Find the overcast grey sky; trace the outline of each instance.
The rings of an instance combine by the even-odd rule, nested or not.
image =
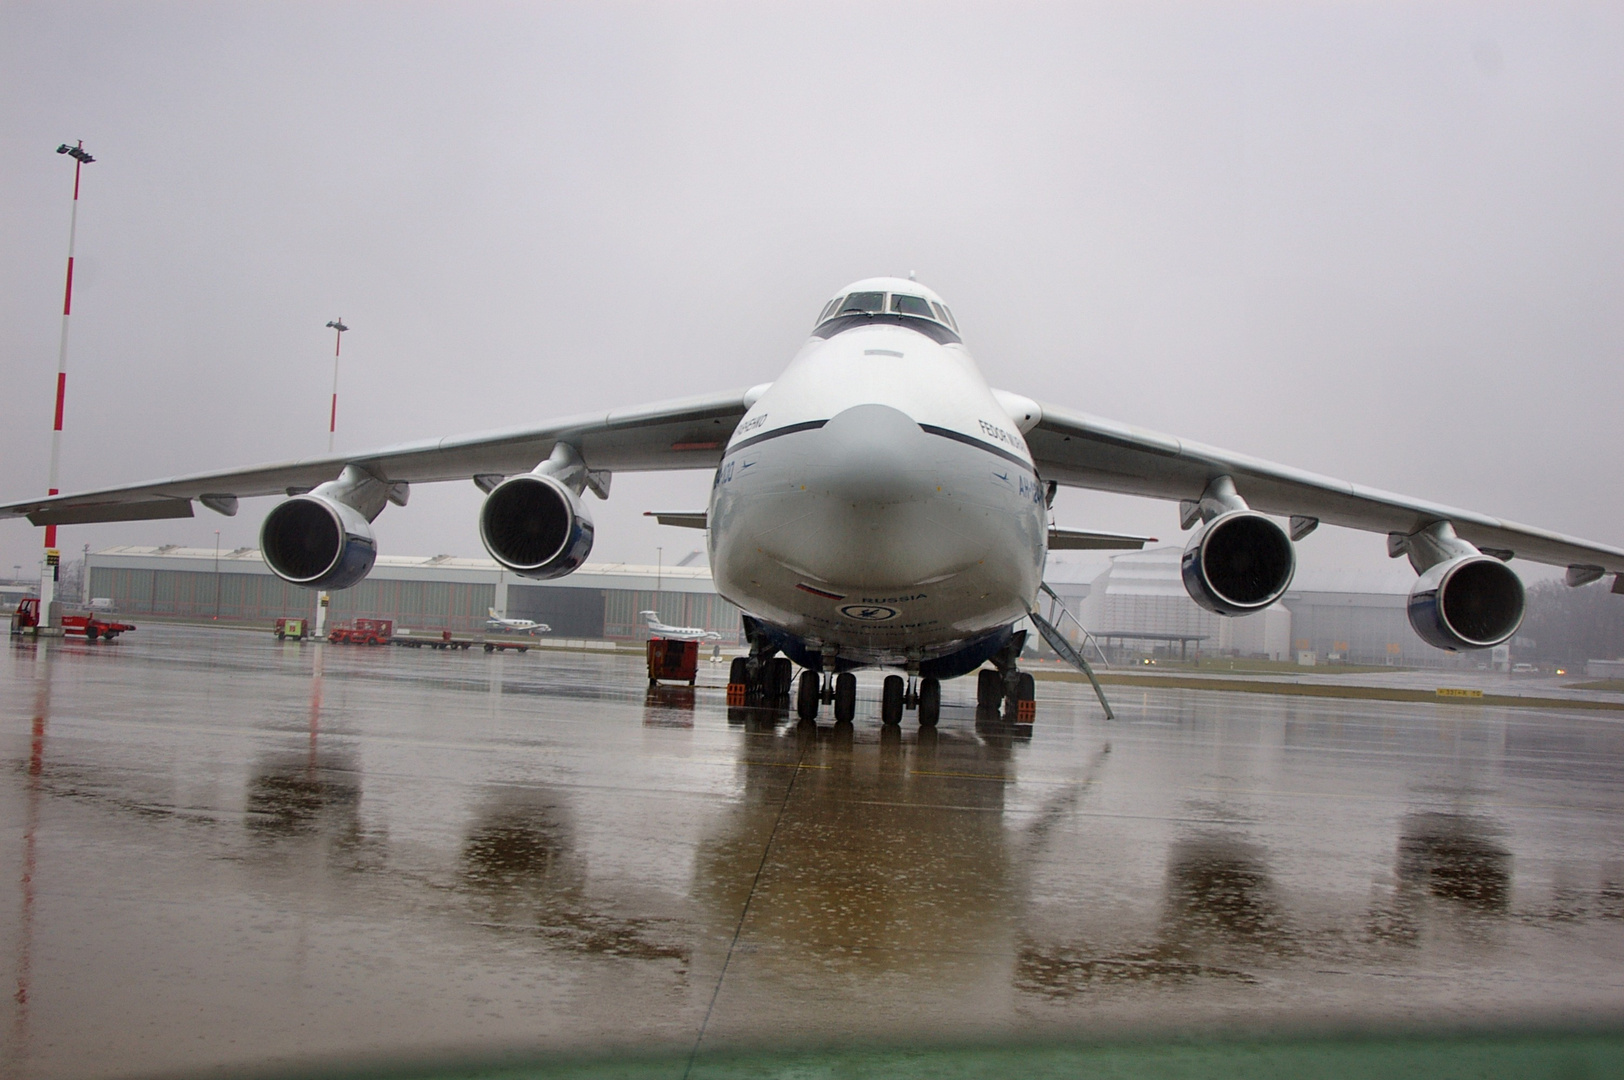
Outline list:
[[[797,348],[826,297],[852,278],[913,271],[948,298],[993,385],[1235,450],[1616,544],[1624,543],[1624,501],[1617,497],[1624,369],[1624,5],[1530,4],[524,4],[7,4],[0,8],[0,386],[0,499],[44,490],[72,167],[53,148],[79,138],[96,157],[84,186],[61,487],[73,490],[322,451],[335,315],[347,320],[338,443],[353,449],[771,380]],[[702,508],[708,476],[618,477],[611,503],[596,503],[599,559],[677,559],[700,534],[652,526],[642,510]],[[424,486],[377,522],[384,554],[480,554],[473,484]],[[254,544],[266,501],[233,517],[63,529],[64,549],[124,543]],[[1172,506],[1066,491],[1056,503],[1061,523],[1179,536]],[[1300,547],[1305,567],[1384,560],[1382,539],[1324,529]],[[0,573],[38,560],[39,530],[0,523]]]

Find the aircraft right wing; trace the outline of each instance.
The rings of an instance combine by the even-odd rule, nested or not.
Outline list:
[[[1045,404],[1037,404],[1041,415],[1025,436],[1041,478],[1065,485],[1186,502],[1199,501],[1211,482],[1226,475],[1252,510],[1298,518],[1306,530],[1321,522],[1366,531],[1409,536],[1440,521],[1449,521],[1458,536],[1487,553],[1570,568],[1569,582],[1578,585],[1607,573],[1624,574],[1624,550],[1473,512],[1398,495]],[[1615,578],[1614,591],[1623,591],[1624,578]]]
[[[390,485],[508,476],[533,470],[562,441],[574,448],[595,476],[620,471],[646,471],[712,468],[717,464],[735,427],[766,386],[555,420],[540,425],[409,443],[366,452],[340,454],[152,481],[121,487],[0,504],[0,517],[26,517],[34,526],[190,517],[194,499],[224,514],[235,513],[238,498],[300,493],[337,478],[347,465],[355,465]]]

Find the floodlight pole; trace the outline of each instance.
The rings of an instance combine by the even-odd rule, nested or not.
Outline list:
[[[48,495],[58,495],[60,444],[64,415],[69,321],[71,308],[76,235],[76,224],[82,167],[96,160],[83,150],[82,140],[71,148],[65,143],[57,147],[57,153],[70,156],[75,160],[75,175],[70,217],[70,231],[64,301],[60,338],[51,447],[48,470]],[[57,548],[57,526],[46,525],[44,540],[44,560],[41,571],[39,627],[47,628],[52,625],[56,583],[60,562],[60,552]]]
[[[328,451],[329,455],[333,453],[335,441],[337,396],[342,333],[349,329],[340,318],[330,321],[325,325],[335,330],[335,355],[330,409]],[[330,591],[323,589],[318,592],[315,631],[315,636],[318,642],[325,639],[327,615],[330,604]]]
[[[328,453],[333,453],[336,428],[336,413],[339,367],[339,360],[341,348],[341,336],[348,328],[341,318],[327,322],[326,327],[335,329],[335,356],[332,392],[331,396]]]

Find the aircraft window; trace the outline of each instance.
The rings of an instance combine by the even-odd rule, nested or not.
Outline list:
[[[947,320],[941,305],[935,301],[931,301],[930,306],[936,319],[946,324]]]
[[[896,313],[932,318],[933,316],[929,302],[922,298],[903,294],[893,294],[891,304],[891,310]]]
[[[956,331],[958,330],[956,322],[950,310],[945,305],[940,305],[941,311],[945,317],[946,323]]]
[[[842,302],[843,297],[837,297],[828,302],[818,317],[817,323],[820,324],[829,318],[835,311]]]
[[[839,310],[842,314],[851,312],[872,313],[883,312],[885,295],[883,292],[857,292],[847,296]]]

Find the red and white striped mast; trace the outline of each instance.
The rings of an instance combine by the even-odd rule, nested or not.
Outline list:
[[[77,214],[82,168],[96,159],[84,151],[82,140],[71,147],[64,143],[57,148],[57,153],[70,156],[75,160],[75,174],[70,222],[70,233],[56,385],[54,414],[48,476],[48,495],[58,495],[60,446],[64,417],[69,322],[71,313]],[[45,563],[41,572],[40,627],[50,626],[54,592],[60,561],[55,524],[45,527]]]
[[[340,318],[328,322],[326,326],[335,330],[335,356],[332,393],[330,407],[328,453],[333,453],[336,429],[337,396],[342,333],[349,329]],[[318,592],[315,633],[315,637],[318,642],[325,640],[327,615],[330,604],[330,592],[325,589]]]

